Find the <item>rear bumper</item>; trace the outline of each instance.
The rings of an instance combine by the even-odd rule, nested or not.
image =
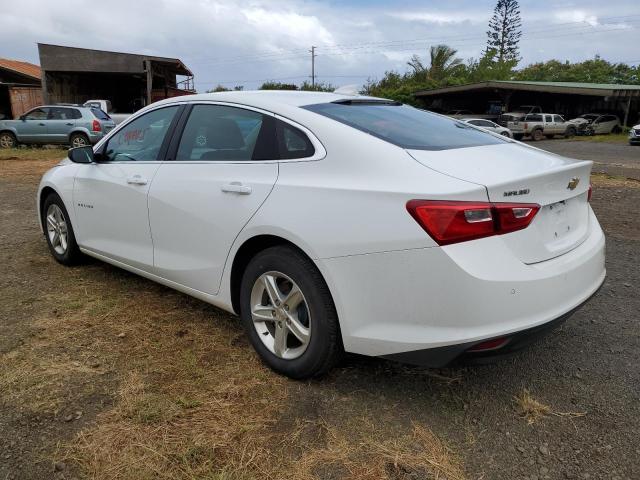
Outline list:
[[[434,368],[440,368],[460,361],[466,363],[487,363],[499,358],[507,356],[520,350],[537,341],[542,337],[550,333],[566,321],[595,295],[597,290],[594,294],[577,307],[555,319],[544,324],[507,335],[483,340],[454,345],[381,356],[386,359],[403,363]],[[483,343],[495,339],[503,339],[505,343],[500,348],[477,352],[469,351]]]
[[[523,264],[506,245],[505,240],[499,236],[448,246],[361,255],[319,260],[318,264],[331,290],[338,312],[345,349],[350,352],[373,356],[410,360],[412,356],[429,359],[424,350],[433,349],[437,364],[446,363],[477,343],[498,337],[514,337],[517,332],[531,332],[569,314],[594,294],[605,279],[604,236],[595,216],[590,211],[590,233],[581,245],[558,257],[532,265]]]

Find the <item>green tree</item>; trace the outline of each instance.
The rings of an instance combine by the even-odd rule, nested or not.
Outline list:
[[[272,81],[267,81],[262,84],[259,88],[259,90],[298,90],[298,86],[294,84],[289,84],[280,82]]]
[[[453,74],[455,70],[459,70],[462,65],[462,59],[455,57],[458,51],[446,45],[441,44],[430,47],[430,66],[426,67],[418,55],[413,55],[408,63],[413,70],[414,77],[418,79],[422,77],[425,80],[431,80],[437,82],[441,82]]]
[[[520,14],[519,5],[517,0],[498,0],[494,9],[494,13],[489,23],[487,46],[487,51],[495,49],[497,62],[514,61],[519,62],[519,41],[522,35],[521,29],[522,25]]]

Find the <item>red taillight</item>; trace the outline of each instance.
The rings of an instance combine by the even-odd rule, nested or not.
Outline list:
[[[527,130],[528,128],[528,123],[524,123],[524,129]]]
[[[592,197],[592,184],[590,184],[588,190],[588,196],[587,198],[589,203],[591,201]]]
[[[100,132],[101,130],[101,125],[99,121],[94,119],[92,123],[92,131],[95,132]]]
[[[410,200],[406,206],[408,211],[429,235],[440,245],[445,245],[512,232],[526,228],[531,222],[540,208],[538,204],[502,203],[451,201]]]

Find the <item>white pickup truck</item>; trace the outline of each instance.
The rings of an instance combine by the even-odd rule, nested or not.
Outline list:
[[[541,140],[545,137],[551,139],[558,135],[562,135],[566,138],[570,138],[576,135],[576,125],[566,121],[561,115],[544,113],[527,114],[523,120],[519,120],[508,122],[507,126],[512,132],[515,139],[520,140],[525,136],[529,136],[535,141]]]
[[[91,107],[98,108],[107,113],[116,124],[119,124],[125,120],[133,114],[131,113],[115,113],[113,110],[112,105],[110,100],[98,99],[91,99],[93,100],[88,100],[82,105],[86,107]]]

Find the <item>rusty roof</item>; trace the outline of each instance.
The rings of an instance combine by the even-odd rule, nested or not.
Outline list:
[[[20,61],[2,58],[0,58],[0,69],[4,69],[9,70],[22,75],[30,77],[37,80],[41,80],[41,70],[39,66],[31,63]]]

